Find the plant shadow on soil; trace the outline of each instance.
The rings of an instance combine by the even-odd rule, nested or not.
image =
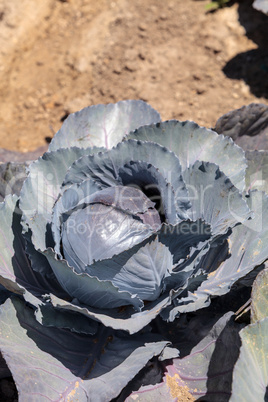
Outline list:
[[[223,69],[223,71],[228,78],[235,79],[240,79],[244,80],[246,84],[250,86],[251,92],[257,97],[263,97],[268,98],[268,48],[267,44],[268,32],[268,16],[256,10],[252,6],[252,0],[244,0],[239,2],[239,6],[238,10],[239,16],[239,21],[245,29],[247,37],[258,45],[258,48],[243,52],[237,55],[227,62]]]

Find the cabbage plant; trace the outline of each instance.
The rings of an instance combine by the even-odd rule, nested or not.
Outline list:
[[[205,345],[210,345],[211,336],[216,344],[223,330],[237,335],[244,324],[236,324],[231,310],[240,307],[250,297],[249,290],[252,282],[268,257],[268,199],[264,192],[250,189],[252,170],[248,171],[244,151],[229,138],[189,121],[181,122],[174,120],[162,122],[158,113],[143,101],[123,101],[116,104],[91,106],[69,116],[54,137],[47,152],[25,169],[13,167],[2,191],[6,197],[0,205],[1,228],[0,232],[1,334],[0,342],[2,354],[7,364],[4,376],[12,372],[21,401],[103,401],[146,398],[144,391],[128,396],[140,386],[153,384],[153,398],[179,398],[182,388],[195,397],[199,395],[231,395],[232,371],[239,353],[239,341],[229,337],[235,351],[228,346],[228,371],[218,363],[214,368],[225,385],[225,391],[214,381],[213,386],[201,381],[199,386],[184,384],[182,371],[190,367],[193,378],[199,374],[194,346],[198,340]],[[205,358],[202,376],[209,376],[215,347]],[[181,358],[187,352],[189,361]],[[186,316],[190,325],[185,325]]]

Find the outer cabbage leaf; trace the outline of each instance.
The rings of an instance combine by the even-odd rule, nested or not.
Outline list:
[[[155,318],[158,316],[161,310],[170,304],[171,300],[171,296],[162,296],[157,301],[150,303],[140,312],[135,312],[133,308],[129,306],[126,306],[122,309],[98,309],[81,304],[79,304],[77,300],[74,299],[71,303],[65,300],[59,298],[50,294],[52,306],[61,310],[65,310],[77,312],[104,324],[105,326],[110,327],[116,330],[122,330],[126,331],[130,334],[134,334],[141,330]]]
[[[64,329],[69,329],[70,331],[82,334],[88,334],[92,335],[96,334],[98,329],[98,325],[97,321],[94,321],[83,315],[79,315],[79,318],[75,312],[69,311],[58,310],[53,307],[49,302],[45,303],[40,303],[35,311],[35,317],[38,322],[42,325],[46,327],[54,327]]]
[[[268,317],[268,267],[258,274],[254,282],[252,287],[251,304],[251,323],[255,323],[260,320]]]
[[[89,148],[86,149],[73,148],[69,149],[61,149],[57,151],[45,153],[42,157],[30,165],[28,176],[23,185],[21,193],[20,207],[23,212],[23,216],[22,221],[25,232],[30,228],[32,232],[32,242],[36,249],[43,250],[47,248],[46,240],[47,230],[47,225],[51,222],[53,206],[58,197],[63,180],[70,165],[82,155],[100,151],[96,148],[93,149]]]
[[[266,223],[268,219],[268,197],[263,193],[256,191],[252,191],[247,199],[249,206],[254,212],[254,217],[244,223],[233,228],[231,234],[228,239],[230,257],[223,261],[219,267],[215,270],[214,266],[202,264],[206,259],[200,261],[198,267],[208,274],[208,277],[195,292],[180,300],[177,300],[177,306],[173,308],[169,307],[170,312],[169,319],[174,319],[177,313],[188,312],[207,306],[210,302],[210,297],[225,294],[237,280],[245,276],[257,266],[261,264],[267,259],[268,253],[268,228]],[[220,247],[225,247],[224,243],[218,248],[220,253]]]
[[[69,148],[73,147],[86,148],[94,146],[110,148],[119,143],[126,134],[135,129],[141,126],[161,121],[159,113],[146,103],[139,100],[129,100],[125,101],[121,101],[115,104],[100,105],[96,105],[85,108],[80,111],[70,115],[64,122],[60,130],[56,133],[49,146],[49,151],[54,151],[60,148]]]
[[[162,382],[154,385],[143,386],[137,391],[132,393],[124,402],[149,402],[156,401],[175,402],[182,401],[193,402],[196,400],[189,391],[188,385],[185,385],[184,381],[180,379],[179,374],[173,370],[171,366],[167,366],[165,375]]]
[[[242,344],[240,355],[235,367],[233,375],[233,387],[231,401],[237,401],[266,400],[268,387],[268,365],[267,361],[268,349],[267,335],[268,327],[268,267],[259,273],[252,286],[251,301],[251,324],[245,328],[240,333]]]
[[[30,263],[25,251],[25,241],[22,235],[22,228],[20,223],[21,217],[21,212],[17,204],[18,198],[16,195],[6,197],[5,202],[0,204],[0,218],[1,222],[0,237],[0,282],[9,290],[16,293],[23,294],[26,298],[26,289],[34,295],[39,296],[47,293],[50,291],[63,296],[64,293],[53,275],[48,279],[47,277],[32,270]]]
[[[246,161],[244,155],[243,150],[233,143],[232,139],[219,135],[211,130],[199,126],[195,123],[189,121],[183,122],[173,120],[154,125],[142,127],[129,134],[125,139],[135,139],[143,141],[152,141],[166,147],[177,155],[184,171],[198,160],[208,162],[215,163],[226,175],[239,190],[244,190],[244,178],[246,165]]]
[[[177,335],[178,344],[176,345],[182,352],[187,337],[191,338],[196,337],[196,333],[202,334],[201,341],[192,348],[189,354],[182,358],[177,358],[173,359],[173,363],[166,367],[166,374],[162,383],[151,386],[143,387],[129,396],[125,401],[141,401],[164,400],[170,402],[189,400],[190,401],[198,399],[213,402],[216,400],[220,402],[228,401],[231,393],[232,375],[233,368],[239,353],[240,341],[238,333],[242,325],[235,323],[233,313],[229,311],[215,323],[205,337],[203,335],[207,324],[214,319],[212,315],[206,317],[206,322],[200,321],[196,328],[191,328],[191,320],[182,335],[183,343]],[[181,330],[179,324],[177,329]]]
[[[219,319],[207,336],[197,345],[192,349],[190,355],[180,359],[173,359],[173,376],[176,372],[182,381],[182,385],[187,386],[190,392],[195,398],[203,396],[204,400],[211,402],[217,401],[221,402],[228,401],[230,396],[233,368],[239,353],[240,342],[238,332],[241,326],[235,323],[232,313],[227,313],[220,319]]]
[[[268,15],[268,0],[255,0],[253,4],[253,7],[259,11],[260,11]]]
[[[268,151],[259,151],[247,151],[246,156],[248,163],[248,167],[246,171],[246,190],[252,190],[256,189],[261,191],[265,191],[268,195]]]
[[[247,326],[247,327],[240,331],[240,335],[242,342],[242,344],[239,358],[235,366],[233,376],[232,395],[229,402],[238,402],[243,401],[247,402],[256,401],[267,401],[268,377],[268,361],[267,357],[268,353],[268,317],[263,319]]]
[[[41,402],[49,400],[60,400],[85,402],[92,400],[99,402],[108,401],[117,396],[124,387],[145,365],[152,357],[160,354],[168,343],[150,334],[140,334],[130,337],[125,334],[115,332],[100,325],[96,334],[92,336],[81,334],[76,334],[69,331],[56,328],[47,328],[41,325],[35,320],[33,310],[26,306],[23,301],[16,298],[7,300],[0,312],[1,319],[0,324],[1,338],[0,342],[4,357],[10,368],[18,389],[19,397],[21,401],[37,400]]]

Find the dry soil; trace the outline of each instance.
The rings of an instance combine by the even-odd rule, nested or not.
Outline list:
[[[207,13],[205,9],[208,0],[45,0],[0,0],[0,148],[26,152],[44,145],[59,128],[68,114],[91,104],[115,102],[122,99],[142,99],[148,102],[160,112],[163,119],[176,118],[182,120],[190,119],[208,127],[213,127],[218,117],[231,110],[253,102],[267,103],[268,93],[268,17],[252,8],[252,0],[234,2],[214,13]]]

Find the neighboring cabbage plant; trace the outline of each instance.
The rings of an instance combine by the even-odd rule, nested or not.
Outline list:
[[[227,370],[218,365],[212,369],[213,354],[217,351],[216,344],[223,331],[237,334],[243,324],[236,324],[231,310],[238,309],[250,296],[249,292],[252,282],[268,257],[268,198],[264,192],[250,189],[250,178],[260,167],[253,164],[248,172],[244,151],[229,138],[190,122],[169,121],[161,122],[159,114],[143,101],[123,101],[116,104],[92,106],[69,116],[53,139],[47,152],[26,169],[9,167],[9,175],[1,195],[6,197],[0,205],[0,266],[1,302],[0,343],[2,354],[14,378],[21,401],[98,401],[123,400],[136,390],[142,385],[159,383],[152,397],[157,401],[161,397],[179,398],[182,389],[193,397],[209,394],[231,396],[232,371],[239,352],[239,339],[230,338],[232,349],[227,344]],[[193,378],[200,368],[202,378],[211,371],[212,378],[216,371],[225,385],[225,392],[215,381],[211,387],[203,380],[192,388],[183,381],[183,371],[190,367]],[[201,358],[195,349],[198,342],[212,350]],[[185,355],[186,360],[178,359],[179,354]]]

